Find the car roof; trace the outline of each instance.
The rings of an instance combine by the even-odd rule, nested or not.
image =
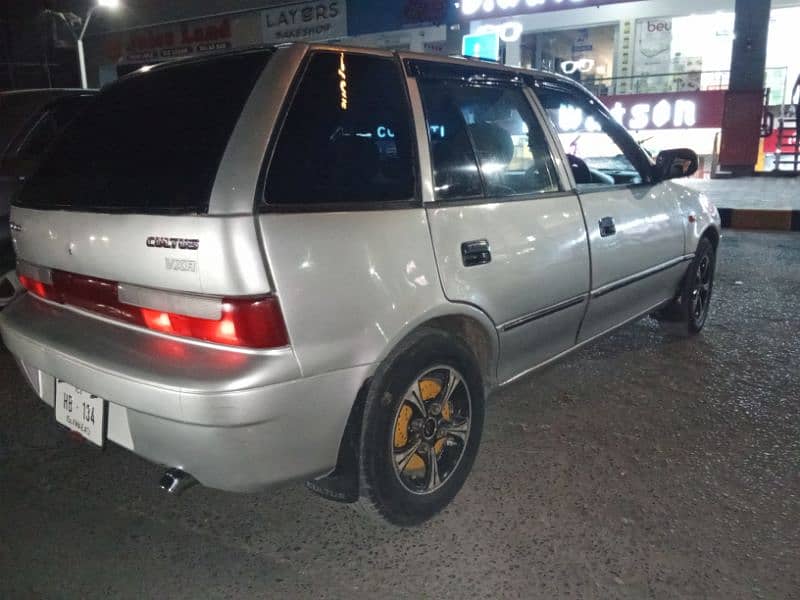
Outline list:
[[[522,77],[530,77],[546,81],[558,82],[575,88],[584,89],[577,82],[563,75],[527,68],[509,66],[489,61],[457,56],[447,56],[432,54],[336,44],[297,42],[287,44],[275,45],[256,45],[179,58],[153,65],[150,70],[162,70],[239,55],[257,53],[269,53],[293,46],[300,46],[309,51],[320,50],[342,52],[355,52],[379,56],[391,57],[395,56],[404,59],[432,62],[456,66],[477,68],[489,72],[512,74]],[[135,71],[125,77],[140,75],[141,71]]]

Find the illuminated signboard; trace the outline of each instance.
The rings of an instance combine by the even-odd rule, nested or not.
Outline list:
[[[523,25],[518,22],[510,21],[498,25],[488,24],[479,26],[475,32],[477,34],[492,33],[496,33],[502,42],[513,42],[517,41],[521,38],[523,31]]]
[[[620,102],[616,102],[609,109],[613,117],[628,128],[634,130],[654,128],[663,128],[669,125],[672,128],[694,127],[697,122],[697,105],[695,101],[686,99],[679,99],[672,101],[664,98],[653,104],[645,102],[631,105],[629,109]]]
[[[629,95],[620,95],[600,98],[615,119],[630,130],[651,129],[721,128],[723,116],[725,92],[716,90],[701,92]],[[565,114],[566,123],[573,123],[575,118]]]
[[[586,7],[595,7],[603,5],[614,4],[633,1],[634,0],[461,0],[457,3],[460,14],[463,18],[472,19],[529,13],[543,12]]]
[[[704,92],[628,95],[613,96],[600,98],[614,119],[630,130],[656,130],[702,128],[707,129],[717,129],[721,127],[725,100],[725,91],[715,91]],[[601,131],[600,123],[591,115],[587,116],[581,107],[564,103],[558,110],[556,117],[558,130],[562,133],[577,132],[593,133]]]
[[[495,61],[499,61],[500,51],[500,38],[498,32],[488,32],[490,33],[470,34],[463,36],[462,45],[462,55],[468,57]]]

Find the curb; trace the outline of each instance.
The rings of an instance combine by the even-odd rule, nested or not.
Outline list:
[[[723,228],[780,231],[800,231],[800,210],[775,210],[718,208]]]

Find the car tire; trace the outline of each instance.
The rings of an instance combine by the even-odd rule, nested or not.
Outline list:
[[[700,240],[694,257],[682,281],[681,287],[678,295],[671,304],[654,315],[656,319],[664,322],[670,332],[675,334],[687,336],[694,335],[700,332],[707,321],[713,289],[716,261],[716,253],[713,245],[709,239],[704,237]]]
[[[398,346],[377,371],[367,396],[362,427],[359,460],[359,500],[352,505],[361,512],[384,523],[403,527],[419,525],[441,511],[456,495],[463,485],[477,456],[484,419],[484,388],[478,361],[463,341],[440,330],[426,328],[416,332]]]

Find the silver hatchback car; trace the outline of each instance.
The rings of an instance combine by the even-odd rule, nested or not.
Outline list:
[[[11,226],[24,293],[0,313],[1,336],[39,397],[54,409],[56,420],[99,446],[111,441],[167,468],[163,484],[177,492],[193,481],[224,490],[250,491],[290,480],[306,480],[311,489],[399,525],[414,525],[432,516],[457,495],[478,453],[487,395],[500,387],[634,319],[654,314],[688,334],[700,331],[708,315],[720,229],[719,214],[705,197],[668,181],[697,170],[697,155],[686,149],[666,151],[653,161],[594,97],[572,81],[555,75],[460,59],[298,43],[281,49],[263,48],[175,62],[130,75],[103,89],[89,109],[73,122],[14,203]]]

